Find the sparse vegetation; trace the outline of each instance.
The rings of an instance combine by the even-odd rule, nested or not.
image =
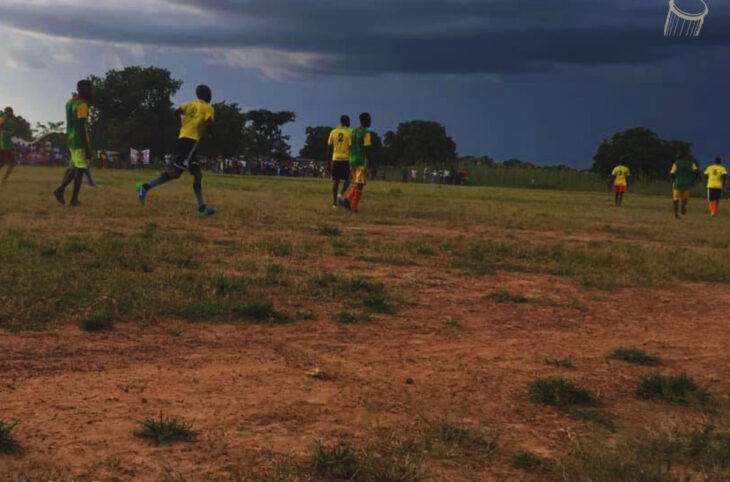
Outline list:
[[[350,311],[344,310],[339,313],[336,318],[337,321],[344,324],[348,324],[365,323],[370,322],[371,319],[369,314],[365,313],[355,313]]]
[[[547,466],[546,462],[540,457],[531,452],[524,451],[516,454],[512,457],[512,465],[519,469],[531,472],[542,470]]]
[[[133,433],[136,436],[148,440],[157,445],[178,442],[190,442],[195,440],[197,435],[192,429],[193,424],[178,417],[170,417],[161,415],[157,418],[148,418],[139,422],[141,429]]]
[[[495,291],[486,296],[486,299],[498,303],[512,303],[519,304],[528,303],[530,300],[521,293],[510,293],[512,292],[501,290],[503,291]]]
[[[433,451],[436,446],[446,446],[447,450],[456,447],[469,451],[478,451],[484,454],[490,454],[497,450],[498,433],[494,430],[490,430],[484,427],[475,427],[462,423],[455,422],[445,418],[441,418],[433,420],[422,418],[421,422],[422,426],[421,430],[425,445],[428,449]],[[451,449],[445,452],[451,452]]]
[[[547,365],[552,366],[560,368],[574,369],[575,367],[573,357],[569,355],[569,357],[561,359],[545,357],[543,361]]]
[[[676,376],[668,375],[658,375],[642,378],[636,393],[637,397],[644,400],[662,401],[667,403],[678,404],[696,404],[702,406],[706,406],[710,399],[708,394],[698,386],[694,379],[684,374]]]
[[[342,236],[342,234],[339,228],[331,226],[323,226],[318,229],[318,234],[322,235],[323,236],[334,237],[338,237]]]
[[[660,358],[646,353],[645,351],[635,347],[621,347],[612,351],[608,354],[608,358],[611,359],[619,360],[634,364],[649,366],[656,366],[661,364]]]
[[[360,462],[354,449],[348,444],[342,443],[329,447],[325,446],[321,441],[316,442],[311,451],[311,464],[312,468],[317,475],[328,478],[337,479],[353,479],[358,475],[360,468]]]
[[[114,322],[113,317],[107,314],[98,314],[90,317],[86,318],[81,321],[81,327],[84,331],[91,332],[97,332],[102,331],[109,330],[113,328]]]
[[[564,378],[543,378],[535,381],[530,384],[528,388],[530,402],[553,406],[560,408],[568,408],[572,406],[592,406],[596,405],[596,400],[593,394],[588,390],[577,385],[573,382]]]
[[[19,452],[22,449],[19,443],[13,436],[12,432],[18,424],[18,421],[12,422],[7,422],[0,418],[0,454],[10,454]]]

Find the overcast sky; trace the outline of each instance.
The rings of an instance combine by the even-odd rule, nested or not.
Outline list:
[[[131,65],[164,66],[185,83],[175,102],[187,100],[199,82],[212,86],[215,100],[235,101],[247,108],[292,109],[299,120],[289,129],[295,153],[301,146],[307,125],[333,125],[342,113],[372,112],[377,132],[394,129],[400,121],[420,119],[441,121],[457,143],[459,154],[488,155],[500,159],[516,157],[539,163],[563,163],[587,168],[599,142],[618,130],[639,125],[654,129],[664,137],[692,141],[699,157],[730,156],[728,83],[730,79],[730,4],[725,0],[707,0],[710,11],[699,39],[664,39],[663,30],[669,0],[288,0],[2,0],[0,7],[0,40],[5,61],[0,74],[0,104],[8,104],[32,122],[63,119],[63,104],[80,78]],[[695,9],[699,0],[677,0],[685,10]]]

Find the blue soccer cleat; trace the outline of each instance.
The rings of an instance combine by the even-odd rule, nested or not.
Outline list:
[[[140,204],[140,205],[144,206],[146,205],[146,201],[147,191],[144,187],[144,185],[140,183],[141,184],[136,184],[136,187],[138,196],[138,200]]]
[[[217,214],[218,210],[214,208],[210,207],[204,210],[197,213],[197,217],[200,218],[208,218],[213,216]]]

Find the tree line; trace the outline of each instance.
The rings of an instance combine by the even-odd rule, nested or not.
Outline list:
[[[173,78],[167,69],[155,67],[128,67],[121,70],[110,70],[102,77],[88,76],[94,87],[90,118],[92,145],[97,148],[126,152],[129,148],[150,149],[155,157],[173,151],[177,131],[172,97],[179,92],[184,82]],[[285,160],[291,157],[290,137],[283,133],[283,128],[297,119],[295,113],[290,111],[275,112],[264,109],[244,111],[237,103],[215,102],[216,118],[213,134],[201,141],[200,154],[206,156],[243,156],[248,159]],[[437,168],[454,168],[458,165],[482,165],[508,168],[538,168],[533,164],[516,158],[498,162],[488,156],[458,156],[456,144],[443,125],[432,121],[414,120],[400,123],[395,130],[373,136],[373,148],[378,164],[390,166],[427,166]],[[665,178],[672,163],[679,155],[692,156],[692,146],[689,142],[663,139],[649,129],[638,127],[616,133],[611,139],[600,142],[593,160],[592,171],[607,175],[622,158],[636,174],[649,178]],[[58,147],[65,147],[62,122],[38,123],[34,129],[23,117],[17,116],[18,136],[25,139],[44,137]],[[326,161],[328,136],[334,126],[306,127],[306,140],[299,157]],[[548,167],[554,169],[572,169],[566,165]]]

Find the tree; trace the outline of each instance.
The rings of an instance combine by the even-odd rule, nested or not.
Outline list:
[[[322,126],[315,127],[307,127],[305,131],[306,135],[305,143],[299,154],[300,157],[324,161],[328,161],[327,156],[328,147],[327,144],[332,127]]]
[[[660,138],[657,134],[650,130],[642,127],[637,127],[616,133],[609,142],[605,140],[600,144],[594,157],[593,171],[608,176],[619,161],[623,160],[631,168],[635,175],[643,175],[650,179],[665,179],[673,163],[679,155],[686,154],[692,157],[692,144],[682,141],[667,141]]]
[[[215,119],[213,127],[213,134],[205,136],[202,140],[200,146],[200,154],[208,156],[225,156],[227,157],[239,155],[243,150],[245,145],[245,139],[246,115],[241,109],[237,103],[229,104],[225,102],[214,103],[215,115]]]
[[[172,78],[168,70],[155,67],[129,67],[122,70],[109,70],[102,79],[93,75],[88,78],[94,85],[94,94],[91,104],[90,123],[93,145],[99,148],[106,148],[123,151],[131,147],[138,148],[150,148],[154,154],[159,155],[172,151],[177,127],[172,114],[174,108],[170,98],[182,87],[182,82]]]
[[[51,143],[55,147],[65,149],[67,146],[67,139],[65,129],[65,122],[61,121],[57,122],[50,121],[45,124],[41,123],[36,123],[35,134],[36,132],[36,139]]]
[[[246,112],[245,116],[247,121],[244,131],[245,143],[245,152],[247,156],[261,160],[266,159],[284,160],[290,157],[289,136],[283,134],[282,130],[283,126],[294,121],[296,117],[294,113],[289,111],[274,112],[263,109]]]
[[[418,163],[425,163],[431,165],[447,165],[456,160],[456,145],[443,126],[435,122],[427,121],[412,121],[399,124],[395,133],[391,132],[387,133],[385,137],[387,149],[395,164],[400,165],[412,165]]]
[[[501,167],[509,169],[518,168],[524,168],[531,169],[535,167],[534,164],[516,158],[512,158],[504,161],[500,163]]]
[[[29,141],[33,139],[33,130],[29,122],[23,117],[18,115],[19,116],[15,116],[15,130],[14,137],[17,137],[26,141]]]

